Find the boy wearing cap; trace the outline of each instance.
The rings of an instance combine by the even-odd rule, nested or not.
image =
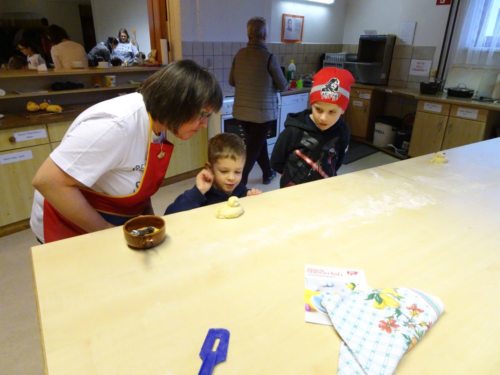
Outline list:
[[[349,144],[350,131],[342,116],[348,105],[350,89],[355,80],[348,70],[331,67],[327,67],[320,70],[313,78],[313,85],[309,96],[311,108],[299,113],[289,114],[285,122],[285,129],[279,136],[272,153],[271,162],[272,168],[281,174],[280,187],[285,187],[329,177],[335,176],[342,163]]]

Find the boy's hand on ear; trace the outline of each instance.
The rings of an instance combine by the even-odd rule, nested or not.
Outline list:
[[[204,168],[197,174],[196,179],[196,186],[201,193],[204,194],[210,189],[213,183],[214,178],[213,174],[209,169],[205,168]]]
[[[247,196],[249,196],[258,195],[262,193],[262,191],[258,189],[254,188],[247,190]]]

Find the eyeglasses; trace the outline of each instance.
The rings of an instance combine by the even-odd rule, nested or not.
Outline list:
[[[199,119],[200,121],[202,120],[209,119],[212,114],[212,112],[201,111],[199,115]]]

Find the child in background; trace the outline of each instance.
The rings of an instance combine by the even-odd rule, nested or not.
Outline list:
[[[309,97],[311,108],[299,113],[289,114],[285,122],[285,129],[279,136],[272,153],[271,160],[271,167],[281,174],[280,187],[285,187],[329,177],[335,176],[343,161],[349,145],[350,132],[342,116],[348,105],[351,86],[354,82],[354,78],[348,70],[331,67],[327,67],[320,70],[313,78],[313,84]]]
[[[206,167],[200,171],[196,177],[196,183],[194,187],[177,197],[175,201],[166,208],[165,215],[188,210],[204,206],[227,201],[230,196],[242,197],[260,194],[262,191],[255,189],[248,190],[245,186],[239,186],[241,180],[246,157],[246,149],[244,141],[237,134],[227,133],[222,133],[210,138],[208,146],[208,162]]]
[[[28,69],[33,70],[37,70],[39,65],[45,65],[46,63],[42,56],[38,53],[35,46],[31,42],[26,39],[21,39],[17,44],[17,49],[26,56],[28,64]]]

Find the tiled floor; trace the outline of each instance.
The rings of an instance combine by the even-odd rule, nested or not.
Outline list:
[[[12,235],[0,238],[0,374],[13,375],[40,375],[44,373],[40,334],[37,320],[35,295],[34,293],[30,254],[30,247],[37,244],[31,230],[25,230]],[[152,199],[154,209],[157,214],[162,214],[167,206],[180,193],[194,185],[194,177],[162,188]],[[340,174],[348,173],[397,161],[398,160],[381,152],[379,152],[344,166],[340,170]],[[250,176],[248,186],[258,188],[265,192],[279,188],[279,178],[275,178],[270,185],[261,185],[262,176],[259,168],[255,166]]]

